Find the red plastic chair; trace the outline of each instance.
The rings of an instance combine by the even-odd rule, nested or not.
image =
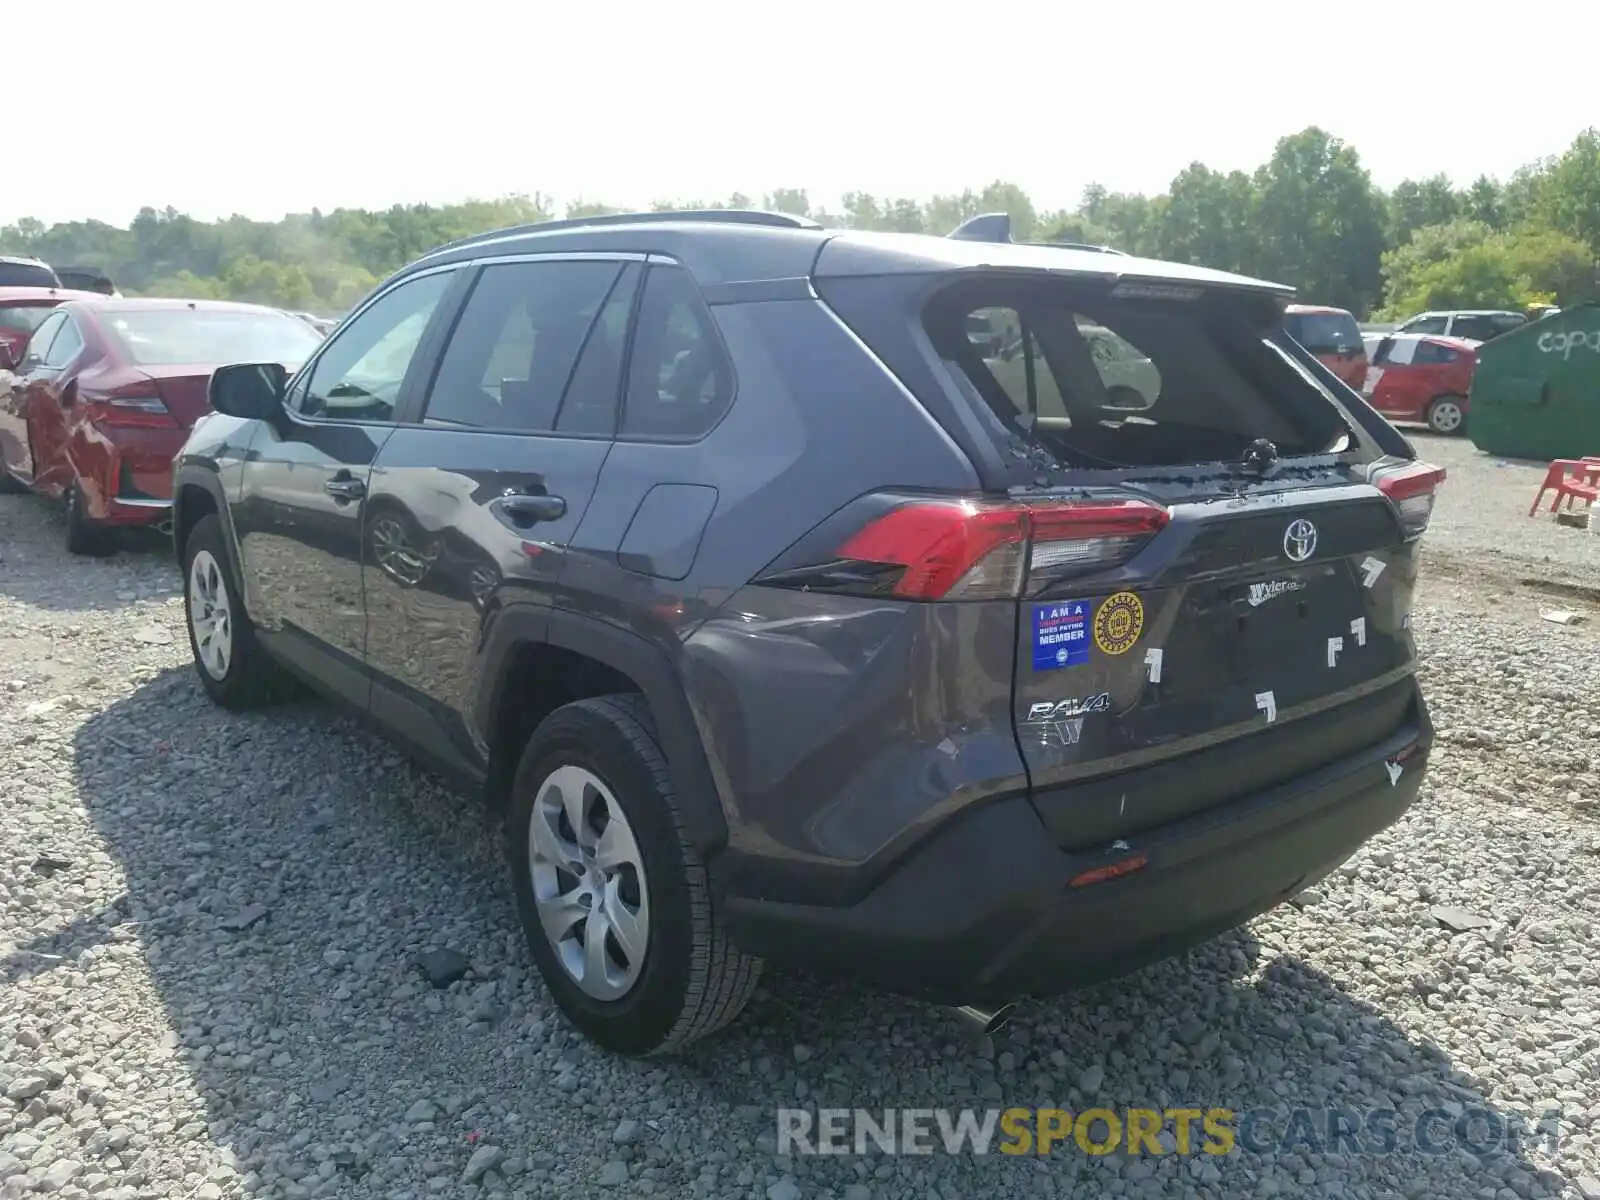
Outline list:
[[[1549,511],[1554,514],[1564,502],[1570,512],[1574,499],[1581,499],[1591,506],[1600,500],[1600,458],[1591,456],[1579,459],[1552,461],[1528,514],[1534,517],[1546,491],[1554,491]]]

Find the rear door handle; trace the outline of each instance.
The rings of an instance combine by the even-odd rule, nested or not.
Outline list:
[[[529,524],[537,522],[559,520],[566,512],[566,503],[562,497],[543,494],[519,494],[500,496],[491,502],[491,509],[518,524]]]
[[[326,481],[323,489],[337,500],[348,501],[361,498],[365,494],[366,488],[364,482],[358,479],[346,477],[336,477]]]

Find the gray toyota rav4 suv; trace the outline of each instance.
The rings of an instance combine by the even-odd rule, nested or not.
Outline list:
[[[1014,243],[988,219],[946,238],[827,230],[799,217],[732,211],[611,216],[510,229],[446,245],[400,271],[346,318],[292,379],[276,364],[237,364],[214,373],[212,407],[174,463],[174,532],[199,683],[226,707],[263,703],[303,682],[359,711],[421,758],[501,806],[515,895],[532,957],[566,1016],[599,1044],[634,1055],[674,1050],[732,1020],[753,992],[763,961],[829,972],[978,1013],[1119,975],[1251,919],[1329,872],[1413,802],[1432,740],[1408,624],[1419,546],[1442,474],[1282,330],[1289,288],[1218,272],[1086,250]],[[1132,397],[1114,370],[1145,363]]]

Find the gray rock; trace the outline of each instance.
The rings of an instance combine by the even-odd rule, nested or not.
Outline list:
[[[475,1148],[468,1161],[462,1175],[463,1181],[471,1183],[479,1182],[487,1172],[496,1168],[503,1162],[506,1156],[504,1151],[498,1145],[484,1144]]]
[[[628,1182],[629,1174],[627,1164],[620,1160],[613,1159],[604,1164],[597,1178],[598,1184],[603,1187],[618,1187]]]
[[[640,1123],[632,1118],[623,1118],[614,1129],[611,1139],[614,1144],[623,1145],[629,1144],[637,1140],[640,1130]]]
[[[430,1101],[425,1099],[416,1101],[407,1110],[403,1118],[406,1123],[413,1124],[434,1121],[438,1114],[438,1108]]]
[[[21,1102],[31,1099],[45,1092],[51,1085],[47,1073],[30,1069],[15,1077],[6,1088],[5,1095],[8,1100]]]
[[[1584,1174],[1577,1177],[1574,1183],[1582,1200],[1600,1200],[1600,1179],[1593,1175]]]
[[[802,1194],[800,1189],[792,1177],[786,1175],[777,1182],[767,1187],[766,1194],[767,1200],[800,1200]]]
[[[1460,933],[1492,926],[1494,922],[1490,919],[1462,908],[1442,905],[1429,909],[1429,916],[1441,926],[1454,932]]]
[[[415,964],[435,990],[446,988],[466,975],[470,969],[470,961],[466,956],[455,950],[444,948],[426,952],[418,956]]]
[[[1104,1082],[1105,1076],[1105,1068],[1100,1064],[1096,1063],[1090,1065],[1081,1072],[1078,1079],[1078,1090],[1087,1098],[1093,1098],[1097,1096]]]
[[[258,904],[253,904],[221,920],[219,924],[223,930],[231,932],[247,931],[268,917],[269,911],[266,907]]]

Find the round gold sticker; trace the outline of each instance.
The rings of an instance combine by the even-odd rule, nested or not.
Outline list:
[[[1142,601],[1133,592],[1121,592],[1108,597],[1097,609],[1093,622],[1093,634],[1096,645],[1104,653],[1111,655],[1123,655],[1135,645],[1142,633],[1144,615]]]

